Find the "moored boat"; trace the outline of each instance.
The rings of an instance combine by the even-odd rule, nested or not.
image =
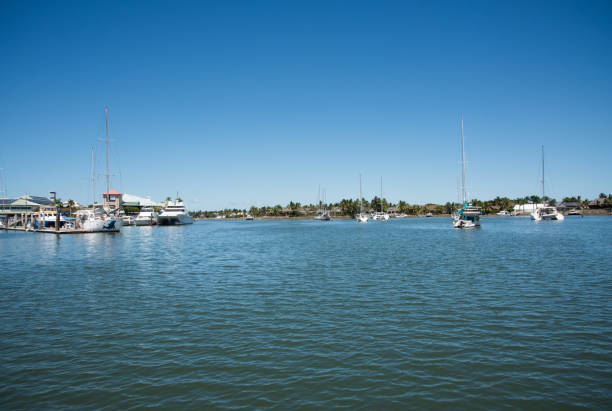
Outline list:
[[[355,217],[358,223],[367,223],[368,219],[368,215],[367,214],[363,212],[363,203],[362,186],[361,173],[360,176],[360,210],[359,214]]]
[[[532,212],[530,216],[532,220],[537,221],[549,220],[558,221],[563,221],[564,217],[562,213],[558,211],[556,207],[548,204],[543,204],[543,206],[539,208]],[[545,182],[544,153],[544,147],[542,144],[542,201],[545,201]]]
[[[121,224],[121,220],[118,218],[108,213],[103,208],[91,209],[79,210],[76,215],[77,228],[80,228],[87,231],[119,231]]]
[[[143,207],[138,215],[135,219],[135,226],[149,226],[157,224],[158,215],[153,208],[149,207]]]
[[[193,220],[191,216],[189,216],[188,212],[182,201],[178,199],[172,203],[172,201],[168,202],[165,208],[158,214],[157,221],[158,225],[179,225],[192,224]]]
[[[462,167],[462,185],[461,189],[463,206],[452,214],[452,222],[454,228],[474,228],[480,226],[480,215],[482,215],[482,211],[479,207],[470,205],[467,200],[467,196],[465,186],[466,175],[465,166],[464,132],[463,127],[463,118],[461,115],[461,145]]]

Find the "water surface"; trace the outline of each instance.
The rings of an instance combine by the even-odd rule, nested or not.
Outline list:
[[[564,221],[535,223],[525,218],[484,218],[482,229],[467,231],[452,229],[449,218],[407,219],[361,225],[348,221],[208,221],[180,227],[124,227],[121,233],[60,236],[30,233],[0,232],[1,291],[0,296],[0,396],[4,408],[17,408],[244,407],[313,408],[317,407],[376,408],[404,407],[421,408],[577,407],[606,408],[612,399],[612,217],[569,218]]]

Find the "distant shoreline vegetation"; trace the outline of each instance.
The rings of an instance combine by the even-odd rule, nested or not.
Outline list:
[[[285,206],[279,205],[257,207],[253,206],[249,209],[232,209],[197,211],[189,212],[194,218],[239,218],[248,215],[255,217],[306,217],[316,215],[321,206],[313,204],[302,204],[298,202],[291,202]],[[390,213],[412,216],[425,215],[429,213],[436,215],[447,215],[458,209],[462,205],[456,202],[447,202],[443,205],[431,203],[422,205],[412,204],[403,201],[393,204],[382,198],[382,203],[384,210]],[[546,203],[553,205],[558,205],[557,199],[532,195],[524,197],[512,199],[505,197],[497,197],[491,200],[483,201],[476,199],[469,201],[472,205],[481,207],[485,215],[497,213],[501,211],[512,211],[515,205],[537,204]],[[575,208],[590,209],[612,209],[612,194],[601,193],[597,199],[593,200],[583,199],[579,196],[563,198],[560,203],[570,205]],[[327,204],[326,208],[335,216],[353,217],[359,213],[360,206],[359,199],[343,199],[339,202]],[[370,201],[363,199],[364,212],[379,211],[381,207],[381,199],[376,196]]]

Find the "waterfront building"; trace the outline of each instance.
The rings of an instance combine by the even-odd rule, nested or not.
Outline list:
[[[120,208],[121,202],[122,194],[115,190],[110,190],[107,192],[103,193],[103,208],[110,211],[115,210]]]
[[[37,210],[42,206],[49,206],[55,204],[48,197],[24,195],[15,199],[5,198],[0,199],[0,214],[5,215],[14,215],[18,214],[31,213]]]
[[[529,214],[536,211],[536,210],[541,208],[544,207],[544,204],[537,204],[533,203],[535,204],[518,204],[514,205],[513,212],[515,214]]]

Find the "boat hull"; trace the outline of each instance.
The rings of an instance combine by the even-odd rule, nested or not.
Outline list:
[[[367,223],[368,219],[368,216],[363,214],[359,214],[361,215],[357,215],[356,218],[357,222],[362,223]]]
[[[155,224],[156,224],[156,220],[155,220],[152,218],[147,218],[145,219],[136,219],[135,221],[135,225],[138,226],[151,226]]]
[[[183,214],[179,215],[159,215],[157,221],[158,225],[181,225],[192,224],[193,220],[191,216]]]

